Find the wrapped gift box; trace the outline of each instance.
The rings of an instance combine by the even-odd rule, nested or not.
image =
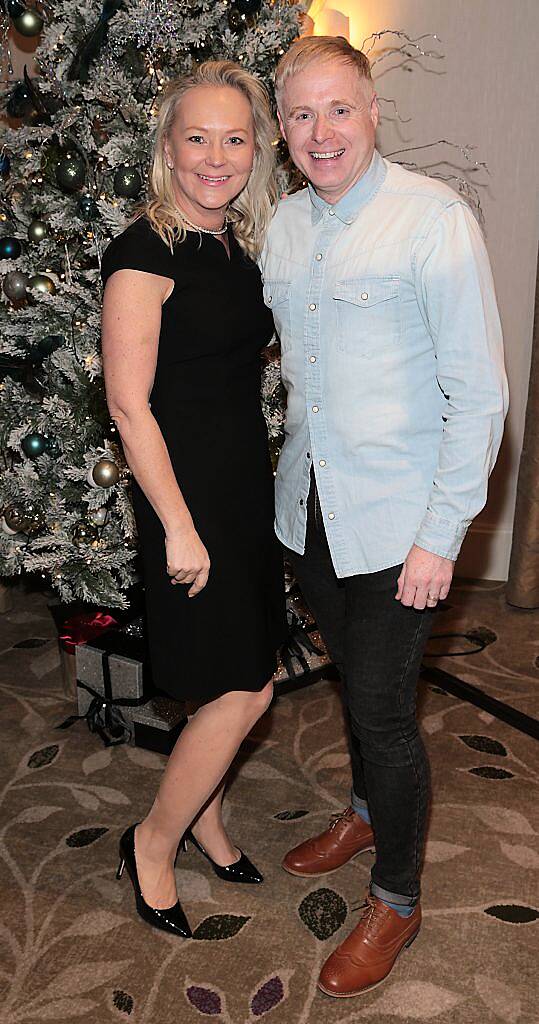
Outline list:
[[[89,727],[99,733],[105,742],[129,742],[153,751],[169,754],[186,720],[184,705],[156,689],[152,680],[142,617],[119,629],[111,629],[98,638],[76,648],[76,662],[79,716],[87,716]]]
[[[321,679],[339,679],[338,672],[328,656],[325,645],[314,620],[304,601],[297,584],[293,583],[287,590],[287,615],[290,634],[280,650],[278,669],[274,679],[275,694],[278,696],[309,685]]]
[[[48,607],[58,631],[58,641],[61,661],[62,689],[66,698],[76,701],[78,697],[77,684],[76,651],[78,646],[104,634],[107,630],[118,625],[117,619],[105,611],[75,603],[70,605],[59,602],[51,602]]]
[[[91,641],[76,647],[76,669],[79,713],[85,715],[94,697],[102,695],[127,711],[146,702],[154,691],[144,635],[142,617],[120,629],[112,629]]]
[[[131,719],[133,728],[132,739],[134,745],[168,755],[171,751],[187,719],[184,705],[164,694],[158,692],[145,704],[133,709]]]

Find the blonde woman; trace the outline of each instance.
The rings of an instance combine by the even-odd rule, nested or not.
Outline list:
[[[242,68],[230,62],[206,62],[189,77],[173,82],[160,110],[147,206],[140,217],[109,245],[104,257],[103,358],[109,410],[118,427],[133,478],[133,497],[143,564],[151,661],[156,685],[187,703],[191,715],[169,759],[155,801],[144,820],[128,828],[120,840],[119,878],[126,865],[134,888],[138,914],[152,926],[186,937],[192,933],[176,892],[174,865],[178,845],[189,838],[223,880],[259,884],[263,877],[226,834],[222,816],[224,778],[241,742],[271,701],[276,652],[286,630],[281,555],[273,530],[273,480],[260,401],[260,351],[273,334],[272,315],[264,305],[259,271],[255,263],[275,202],[272,118],[264,86]]]

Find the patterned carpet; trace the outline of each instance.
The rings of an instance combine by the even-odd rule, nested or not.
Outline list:
[[[6,1024],[74,1020],[147,1024],[190,1024],[212,1019],[222,1024],[333,1024],[372,1019],[378,1024],[436,1020],[443,1024],[529,1023],[538,1021],[537,955],[539,944],[539,822],[537,813],[538,747],[532,739],[435,687],[421,687],[421,720],[432,762],[434,797],[423,885],[424,924],[418,941],[401,958],[386,984],[362,998],[340,1002],[316,992],[317,973],[324,959],[355,923],[369,873],[372,855],[366,854],[326,879],[304,880],[286,875],[278,865],[286,849],[320,827],[347,802],[348,766],[336,684],[324,682],[282,697],[246,742],[226,805],[233,836],[266,874],[265,886],[241,889],[219,881],[195,850],[178,858],[178,884],[195,936],[187,943],[151,930],[135,917],[129,880],[116,881],[117,840],[126,825],[142,816],[151,800],[164,759],[159,755],[123,746],[106,750],[81,722],[64,733],[53,728],[72,710],[61,694],[55,631],[42,596],[18,588],[13,611],[1,617],[0,681],[3,743],[0,842],[1,1021]],[[436,617],[436,632],[484,627],[495,637],[481,655],[435,662],[532,715],[537,710],[539,674],[539,614],[508,609],[499,586],[461,584],[452,590],[449,609]]]

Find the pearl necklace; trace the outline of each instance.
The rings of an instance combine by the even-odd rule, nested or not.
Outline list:
[[[221,229],[215,230],[203,227],[195,224],[190,221],[185,215],[182,210],[181,215],[183,222],[196,231],[214,236],[218,236],[223,234],[227,231],[228,227],[228,223],[225,219],[225,224]]]

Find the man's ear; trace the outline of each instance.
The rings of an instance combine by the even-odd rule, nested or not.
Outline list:
[[[371,103],[370,111],[370,115],[371,121],[375,130],[378,126],[380,114],[377,97],[376,93],[374,93]]]
[[[277,111],[277,114],[279,126],[281,133],[282,136],[285,141],[287,141],[286,131],[285,129],[283,120],[279,111]]]

